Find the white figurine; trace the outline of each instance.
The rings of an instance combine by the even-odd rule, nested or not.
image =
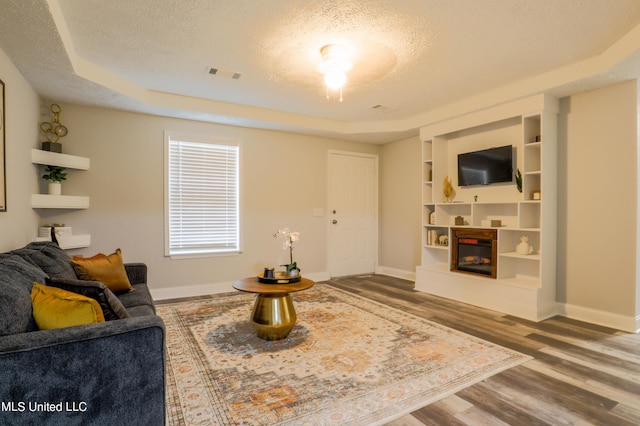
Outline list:
[[[516,246],[516,251],[518,254],[525,255],[529,255],[533,253],[533,247],[530,246],[528,242],[529,238],[525,235],[519,238],[521,242]]]

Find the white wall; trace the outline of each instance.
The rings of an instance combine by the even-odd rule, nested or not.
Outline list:
[[[379,268],[380,272],[386,273],[408,279],[415,279],[415,268],[421,263],[421,197],[422,193],[421,182],[421,143],[417,136],[381,146],[380,197]]]
[[[630,81],[562,99],[559,117],[559,152],[558,271],[558,302],[564,304],[567,314],[573,317],[599,322],[631,319],[640,314],[637,310],[637,290],[636,265],[637,251],[638,189],[637,82]]]
[[[378,146],[278,132],[258,130],[63,104],[61,120],[70,130],[63,143],[63,152],[91,158],[90,171],[72,171],[63,185],[63,194],[91,196],[91,205],[88,210],[54,214],[42,219],[46,222],[62,222],[73,227],[74,233],[88,233],[92,235],[92,247],[75,251],[87,255],[112,251],[120,247],[126,262],[145,262],[149,267],[149,282],[156,295],[162,294],[159,290],[175,287],[202,286],[229,282],[261,272],[264,266],[275,266],[285,263],[288,252],[282,251],[281,242],[273,238],[272,233],[285,226],[300,232],[300,242],[295,246],[294,257],[305,274],[327,274],[327,153],[328,149],[373,153],[380,151]],[[242,142],[241,155],[241,213],[243,240],[242,255],[176,260],[164,257],[163,180],[164,130],[241,138]],[[319,207],[325,209],[325,217],[313,217],[313,209]]]
[[[36,174],[36,167],[31,164],[30,149],[38,147],[38,125],[40,118],[40,107],[39,98],[5,54],[4,51],[0,50],[0,78],[5,84],[5,117],[6,121],[5,136],[7,208],[7,212],[0,212],[0,251],[5,251],[23,246],[31,241],[38,223],[38,217],[30,206],[31,193],[37,191],[38,185],[38,178]]]

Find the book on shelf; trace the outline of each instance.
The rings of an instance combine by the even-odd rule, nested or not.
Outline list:
[[[439,236],[439,232],[437,230],[430,229],[427,233],[427,245],[436,245]]]

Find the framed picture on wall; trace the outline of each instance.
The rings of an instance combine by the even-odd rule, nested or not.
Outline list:
[[[0,106],[0,159],[1,157],[0,166],[0,212],[7,212],[6,197],[6,165],[5,142],[5,122],[5,87],[4,82],[0,79],[0,95],[1,99]]]

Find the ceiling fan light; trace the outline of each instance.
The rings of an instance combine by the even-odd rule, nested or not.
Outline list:
[[[342,89],[346,81],[346,74],[352,67],[352,63],[349,61],[346,49],[342,46],[331,44],[322,47],[320,51],[322,58],[322,62],[319,68],[319,71],[324,74],[324,81],[327,88],[327,93],[331,90],[336,91],[340,91],[340,101],[342,101]]]
[[[329,70],[325,75],[324,80],[327,87],[334,90],[339,89],[343,87],[346,81],[346,75],[338,70]]]

